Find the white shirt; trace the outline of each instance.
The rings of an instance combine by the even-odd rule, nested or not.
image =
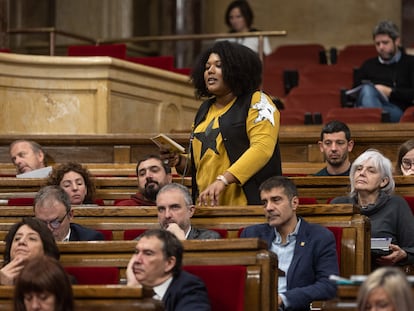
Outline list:
[[[153,297],[153,298],[158,300],[162,300],[173,279],[172,275],[171,277],[159,285],[154,287],[153,290],[155,294]]]

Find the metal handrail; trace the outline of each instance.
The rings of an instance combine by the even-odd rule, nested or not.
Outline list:
[[[227,38],[259,37],[259,49],[258,53],[262,59],[263,53],[263,41],[265,36],[286,36],[288,32],[284,30],[272,31],[261,31],[237,33],[227,33],[205,34],[172,35],[154,36],[144,36],[124,38],[104,39],[100,38],[96,39],[66,31],[59,30],[53,27],[42,27],[40,28],[34,28],[12,29],[6,31],[10,34],[35,33],[49,33],[49,51],[51,56],[55,55],[55,47],[56,41],[55,39],[56,35],[61,35],[72,38],[85,41],[97,45],[104,44],[129,43],[163,41],[172,41],[195,40],[220,39]]]

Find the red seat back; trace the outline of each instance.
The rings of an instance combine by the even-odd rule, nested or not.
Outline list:
[[[117,267],[65,267],[66,272],[76,278],[77,284],[82,285],[100,285],[119,284],[119,277],[120,279],[119,270]]]
[[[332,108],[327,112],[326,117],[324,121],[326,123],[334,120],[341,121],[345,123],[359,123],[363,124],[370,123],[382,123],[382,108]]]
[[[328,229],[334,234],[336,243],[336,248],[338,259],[338,267],[341,267],[341,256],[342,238],[343,228],[341,227],[327,226],[329,227],[325,227]]]
[[[247,272],[246,266],[233,265],[225,266],[212,266],[184,266],[183,269],[197,276],[203,280],[206,285],[211,304],[211,311],[243,311],[244,307],[245,287]]]
[[[107,241],[109,241],[113,240],[113,234],[112,230],[98,229],[96,231],[100,232],[104,235],[104,239]]]
[[[221,238],[227,238],[228,236],[228,231],[225,229],[215,228],[211,228],[213,229],[209,229],[217,232],[220,234]]]
[[[69,46],[67,50],[67,55],[70,56],[108,56],[121,59],[126,59],[126,44],[108,44],[106,45],[77,45]]]
[[[133,240],[139,236],[147,230],[148,229],[126,229],[125,231],[124,229],[123,239],[126,240]]]
[[[414,215],[414,196],[403,196],[404,198],[407,202],[410,208]]]
[[[34,202],[34,198],[9,198],[7,204],[9,206],[33,206]]]

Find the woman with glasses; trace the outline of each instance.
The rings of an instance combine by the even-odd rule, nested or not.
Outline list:
[[[44,255],[59,259],[59,251],[52,233],[44,222],[35,218],[23,218],[20,222],[13,225],[6,236],[5,241],[6,242],[3,262],[3,266],[0,270],[0,285],[13,285],[17,277],[25,265],[33,259]]]
[[[397,157],[397,161],[395,169],[395,174],[398,175],[402,175],[406,176],[410,175],[414,175],[414,139],[410,139],[403,143],[399,148]]]
[[[372,251],[372,269],[381,266],[398,265],[400,266],[414,263],[414,217],[410,208],[404,198],[394,194],[395,183],[392,174],[392,165],[390,160],[382,155],[378,150],[370,149],[360,155],[353,163],[351,167],[350,174],[351,191],[349,196],[334,198],[330,203],[353,203],[360,207],[361,214],[369,217],[371,224],[371,238],[391,238],[391,243],[387,252],[378,254],[376,251]]]

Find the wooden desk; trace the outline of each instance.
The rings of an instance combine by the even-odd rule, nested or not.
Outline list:
[[[72,285],[76,310],[89,311],[107,311],[114,310],[114,305],[118,310],[127,311],[138,311],[136,310],[149,311],[164,310],[162,303],[153,299],[152,300],[153,291],[139,287],[131,287],[123,285]],[[1,286],[0,297],[0,310],[6,310],[10,311],[12,308],[12,302],[14,290],[14,286]]]

